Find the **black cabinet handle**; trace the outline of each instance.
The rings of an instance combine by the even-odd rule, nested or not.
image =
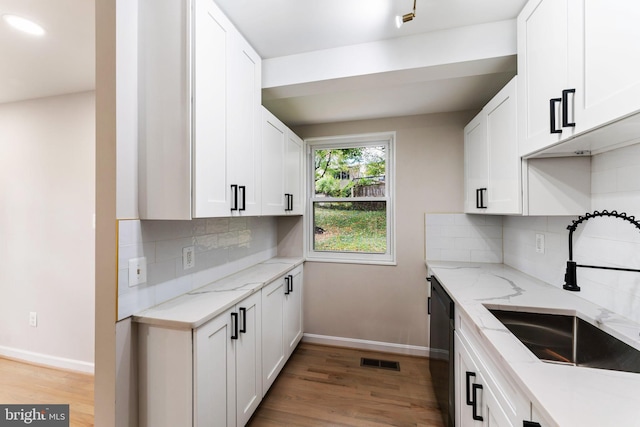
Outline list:
[[[241,198],[242,202],[242,206],[237,210],[241,211],[245,211],[246,209],[246,186],[239,186],[238,188],[240,192],[241,190],[242,196]]]
[[[470,381],[471,377],[475,377],[477,375],[473,372],[466,371],[466,404],[470,406],[474,404],[474,401],[472,400],[470,388],[471,383]]]
[[[481,209],[486,209],[487,207],[485,204],[484,198],[484,194],[487,190],[487,188],[478,188],[480,189],[476,189],[476,208]]]
[[[232,197],[233,203],[231,207],[231,211],[237,211],[238,209],[238,186],[232,183],[231,187]]]
[[[241,333],[245,333],[247,332],[246,327],[246,308],[242,307],[240,307],[239,310],[242,315],[242,326],[239,331]]]
[[[475,420],[479,421],[483,421],[483,417],[482,416],[477,414],[478,401],[476,392],[483,389],[483,386],[480,384],[473,384],[472,387],[472,395],[473,399],[472,412],[472,418]]]
[[[293,276],[291,275],[286,276],[289,278],[288,284],[289,288],[289,293],[292,293],[293,291]]]
[[[290,293],[290,276],[287,276],[284,278],[285,282],[285,295],[289,295]]]
[[[575,122],[569,122],[568,119],[569,105],[568,98],[569,94],[575,94],[576,90],[574,89],[566,89],[562,91],[562,127],[574,127],[576,126]]]
[[[292,211],[293,209],[293,194],[287,193],[285,193],[285,197],[286,203],[285,211]]]
[[[523,420],[523,427],[542,427],[540,423],[536,422]]]
[[[431,297],[428,297],[427,303],[428,315],[431,315]]]
[[[555,133],[562,133],[562,129],[558,129],[556,125],[556,104],[557,104],[562,102],[562,98],[554,98],[550,100],[550,133],[554,134]]]
[[[232,341],[233,340],[237,340],[238,338],[238,313],[232,312],[231,315],[231,321],[234,332],[231,336]]]

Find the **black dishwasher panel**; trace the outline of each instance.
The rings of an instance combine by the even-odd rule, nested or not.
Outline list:
[[[430,276],[429,280],[431,284],[431,295],[429,303],[430,323],[430,360],[429,364],[435,395],[446,427],[454,427],[455,407],[454,368],[454,302],[434,276]]]

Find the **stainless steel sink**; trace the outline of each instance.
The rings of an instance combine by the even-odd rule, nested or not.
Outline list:
[[[540,359],[544,361],[635,373],[640,373],[640,351],[621,341],[578,317],[569,315],[525,312],[490,309],[488,310],[531,351]]]

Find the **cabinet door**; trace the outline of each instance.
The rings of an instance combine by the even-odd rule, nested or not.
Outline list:
[[[303,166],[304,162],[303,153],[303,140],[288,129],[287,136],[285,166],[284,170],[285,174],[286,192],[292,198],[291,203],[290,210],[286,212],[287,214],[302,215],[304,206],[303,199]]]
[[[289,281],[285,281],[285,286],[289,286],[288,290],[285,290],[284,313],[285,354],[287,358],[292,354],[302,337],[303,331],[302,303],[303,301],[303,280],[302,267],[298,267],[287,275]]]
[[[488,182],[486,132],[486,122],[482,111],[464,129],[464,152],[465,158],[464,162],[465,180],[465,212],[472,213],[484,212],[486,210],[479,207],[480,198],[485,196],[485,201],[484,206],[486,206],[486,195]]]
[[[229,216],[230,200],[229,184],[227,180],[227,91],[227,72],[228,50],[230,43],[230,24],[212,0],[196,0],[194,14],[195,29],[193,47],[194,77],[193,102],[193,217]]]
[[[239,318],[239,337],[236,343],[236,367],[237,425],[245,425],[261,401],[263,393],[262,386],[262,359],[261,355],[262,339],[262,330],[261,293],[256,293],[236,305]]]
[[[286,206],[285,193],[287,193],[285,182],[285,151],[287,147],[287,135],[288,131],[285,125],[267,110],[263,108],[262,133],[262,215],[284,215]]]
[[[232,317],[233,309],[230,309],[194,331],[194,427],[215,426],[236,426],[236,369],[235,340],[231,339],[236,325]]]
[[[229,185],[237,185],[242,188],[239,204],[240,209],[230,212],[234,215],[259,215],[261,211],[261,152],[260,148],[261,96],[261,59],[235,29],[231,36],[228,54],[227,87],[227,123],[228,127],[226,136],[228,155],[227,173]]]
[[[482,387],[480,373],[469,352],[456,332],[455,335],[454,349],[455,355],[455,396],[456,394],[455,405],[456,416],[455,422],[456,426],[463,427],[476,427],[483,426],[483,421],[473,419],[473,410],[474,406],[468,402],[472,402],[475,394],[481,400],[483,396],[480,390],[476,389],[474,393],[474,385]],[[476,415],[484,418],[482,411],[484,407],[484,401],[480,400],[475,404],[476,411]]]
[[[481,374],[481,380],[484,385],[482,390],[480,391],[481,395],[480,400],[483,406],[482,415],[483,413],[483,426],[490,427],[516,427],[517,423],[511,421],[499,403],[492,389],[487,384]]]
[[[267,391],[283,367],[286,360],[284,351],[285,347],[283,325],[284,320],[283,315],[283,308],[285,287],[283,278],[279,278],[262,289],[262,356],[263,396]]]
[[[571,82],[576,89],[575,100],[577,130],[586,130],[632,113],[640,109],[640,35],[640,2],[625,0],[593,1],[581,0],[572,0],[573,9],[570,16],[570,29],[573,39],[570,52],[569,63],[576,66],[572,67]]]
[[[521,163],[519,153],[517,127],[516,78],[513,78],[485,107],[482,113],[486,115],[486,124],[488,167],[488,183],[486,196],[488,213],[509,214],[518,214],[522,211]]]
[[[560,113],[562,105],[554,104],[556,127],[562,129],[562,133],[551,133],[551,100],[561,98],[563,89],[568,89],[568,34],[569,0],[530,0],[517,18],[518,48],[518,77],[519,119],[518,130],[520,134],[520,154],[524,155],[538,150],[558,142],[574,133],[574,128],[568,127],[562,128]]]

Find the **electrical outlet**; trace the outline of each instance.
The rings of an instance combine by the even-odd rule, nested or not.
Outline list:
[[[536,236],[535,245],[536,249],[536,253],[544,254],[545,250],[545,235],[540,233],[536,233],[535,238]]]
[[[195,265],[195,259],[194,246],[191,246],[183,248],[183,270],[192,269]]]
[[[37,327],[37,312],[30,312],[29,315],[29,325],[33,327]]]
[[[129,287],[136,286],[147,282],[147,268],[146,257],[140,257],[140,258],[129,259]]]

